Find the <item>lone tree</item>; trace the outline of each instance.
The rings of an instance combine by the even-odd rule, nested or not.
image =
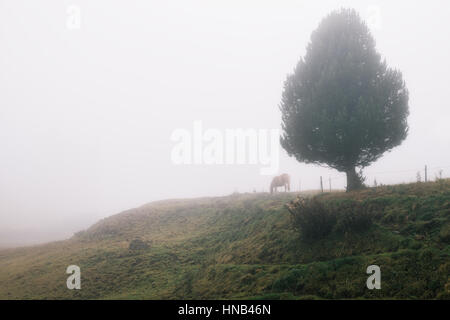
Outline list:
[[[388,68],[375,49],[375,42],[367,26],[354,9],[342,9],[329,14],[312,34],[304,58],[299,61],[292,74],[288,75],[284,85],[280,107],[282,114],[282,129],[281,144],[290,156],[294,156],[299,162],[312,163],[333,168],[347,174],[347,191],[360,188],[363,184],[362,174],[355,171],[358,166],[361,170],[382,156],[383,153],[398,145],[406,138],[408,131],[407,118],[409,114],[408,101],[408,93],[400,71]]]

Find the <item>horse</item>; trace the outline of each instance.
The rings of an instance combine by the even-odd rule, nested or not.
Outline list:
[[[290,191],[290,177],[288,174],[284,173],[279,176],[275,176],[272,181],[270,187],[270,193],[272,194],[274,191],[275,189],[275,193],[277,191],[277,187],[284,186],[285,188],[285,192],[288,191]]]

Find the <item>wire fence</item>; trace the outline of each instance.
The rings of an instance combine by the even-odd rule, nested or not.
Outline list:
[[[367,177],[373,178],[373,182],[366,181],[366,184],[370,186],[372,185],[376,186],[378,184],[377,179],[378,178],[382,181],[383,176],[388,174],[390,175],[410,173],[415,174],[410,176],[412,177],[407,182],[420,181],[424,181],[426,182],[447,177],[444,175],[445,169],[450,168],[450,165],[435,165],[431,166],[425,165],[421,168],[396,170],[384,171],[371,172],[373,171],[364,172],[364,176]],[[345,173],[341,173],[343,174],[328,177],[328,179],[324,178],[320,175],[320,187],[322,191],[327,189],[332,190],[333,181],[341,181],[346,182],[346,177]],[[398,179],[396,181],[388,184],[396,184],[405,182]],[[328,186],[324,185],[328,183]],[[300,184],[299,187],[300,190]]]

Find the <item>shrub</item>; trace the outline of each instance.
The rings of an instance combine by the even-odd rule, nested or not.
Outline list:
[[[129,250],[144,250],[148,248],[149,246],[148,244],[140,239],[135,239],[131,241],[129,245]]]
[[[359,233],[365,231],[371,227],[372,223],[372,215],[368,208],[362,204],[358,202],[354,201],[349,201],[339,205],[334,208],[334,212],[337,217],[337,222],[335,227],[335,231],[339,233],[357,232]]]
[[[372,206],[356,201],[351,200],[343,202],[338,202],[326,205],[319,200],[316,196],[315,198],[299,198],[286,206],[291,214],[292,223],[295,229],[299,230],[302,239],[307,241],[316,240],[323,238],[333,231],[338,234],[355,233],[359,233],[365,231],[370,228],[373,223],[373,210]]]
[[[291,202],[286,206],[291,214],[292,224],[300,233],[303,240],[316,240],[322,238],[330,233],[336,221],[335,215],[321,202],[315,198],[299,198],[296,200]]]
[[[439,236],[441,242],[450,244],[450,223],[448,223],[444,225],[440,231]]]
[[[304,273],[302,270],[293,268],[280,276],[280,277],[273,282],[272,286],[272,290],[274,290],[277,292],[281,292],[286,291],[291,292],[295,292],[302,286],[301,283],[302,278],[306,275]]]

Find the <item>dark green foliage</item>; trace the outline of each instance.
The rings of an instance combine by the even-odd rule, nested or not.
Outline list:
[[[348,257],[331,261],[312,263],[306,266],[297,266],[282,273],[279,278],[275,279],[271,288],[272,292],[284,293],[288,292],[297,297],[315,295],[327,299],[354,299],[358,298],[373,299],[379,299],[385,297],[390,297],[396,299],[431,299],[436,297],[440,299],[448,299],[450,295],[450,283],[447,282],[450,266],[448,255],[442,254],[435,250],[426,250],[419,252],[412,250],[404,250],[398,253],[381,255],[376,257],[362,256]],[[365,272],[366,267],[372,264],[379,265],[382,273],[382,290],[367,290],[365,286],[367,276]]]
[[[450,223],[447,223],[447,224],[443,226],[441,230],[439,235],[440,237],[440,239],[443,243],[450,244]]]
[[[336,218],[329,208],[328,208],[316,198],[299,198],[296,200],[291,202],[287,207],[291,215],[293,226],[300,231],[301,238],[306,241],[319,239],[329,234],[336,222]]]
[[[338,206],[334,206],[333,211],[337,217],[337,222],[335,227],[335,231],[345,234],[350,233],[363,232],[369,229],[373,222],[373,217],[372,212],[369,207],[360,202],[352,201],[346,201]]]
[[[313,33],[305,55],[285,81],[280,107],[282,114],[282,124],[283,134],[281,138],[281,144],[288,154],[301,162],[325,165],[347,173],[347,185],[348,191],[362,187],[361,177],[356,172],[355,167],[365,167],[381,157],[383,153],[397,146],[406,138],[408,130],[407,119],[408,113],[408,92],[399,70],[391,70],[376,51],[375,42],[366,25],[354,10],[342,9],[327,16]]]
[[[296,229],[300,231],[300,234],[303,240],[307,241],[319,239],[329,234],[331,230],[336,222],[336,218],[329,208],[328,208],[316,198],[299,198],[296,200],[291,202],[286,206],[291,214],[292,224]]]
[[[287,207],[291,215],[293,225],[295,229],[299,230],[301,238],[306,241],[322,239],[332,232],[340,234],[357,233],[365,231],[370,228],[373,222],[373,208],[375,207],[359,201],[350,200],[335,202],[322,202],[318,196],[312,198],[299,198],[289,203]]]
[[[287,291],[296,293],[303,288],[302,279],[304,276],[304,271],[294,268],[283,274],[279,279],[275,280],[273,284],[271,289],[276,292],[280,292]]]
[[[129,247],[130,250],[144,250],[148,248],[150,248],[149,247],[148,243],[145,242],[140,239],[135,239],[130,242]]]

